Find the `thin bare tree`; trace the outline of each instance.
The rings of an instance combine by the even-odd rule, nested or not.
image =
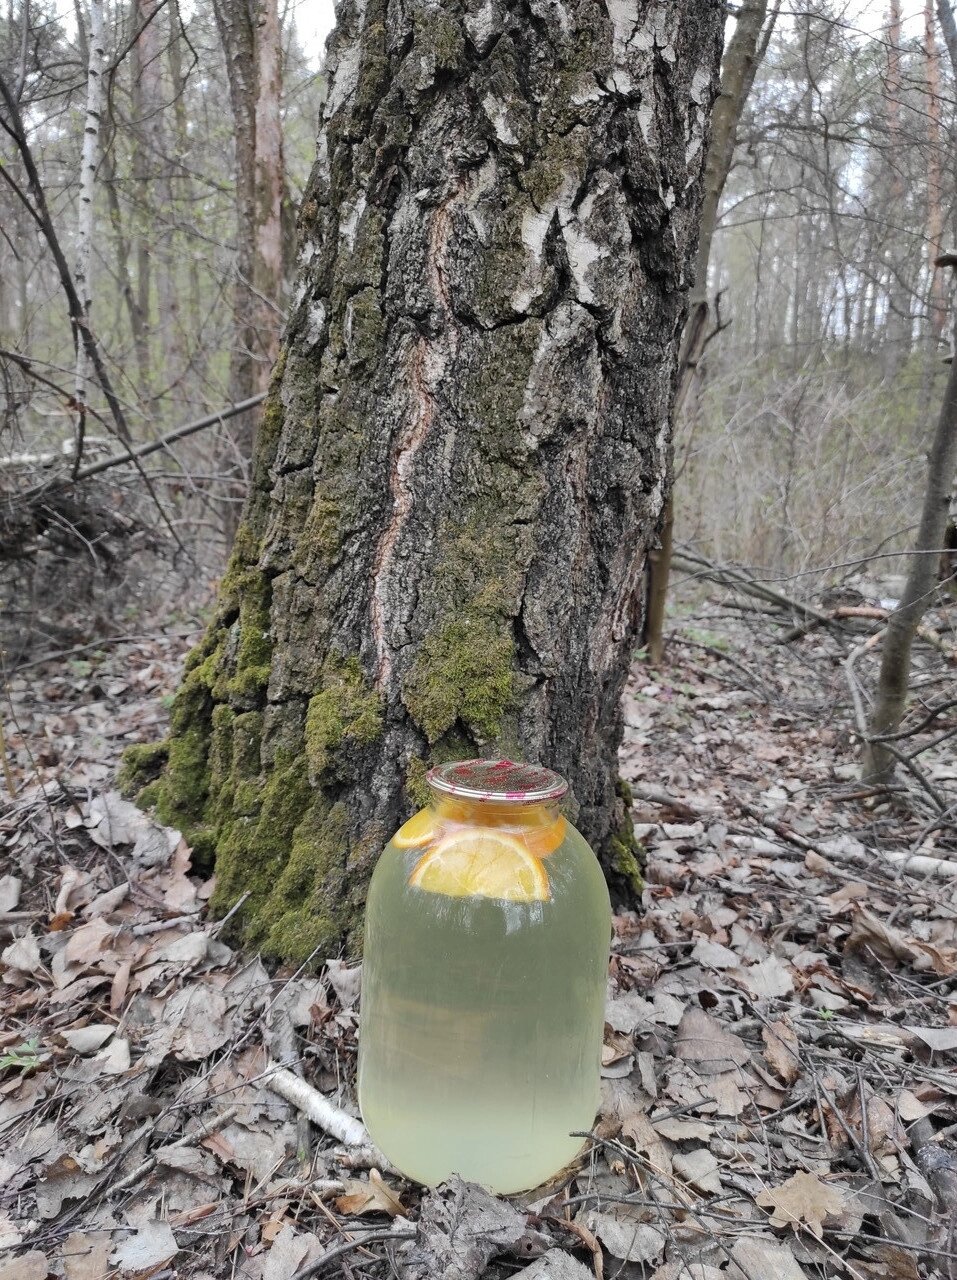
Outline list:
[[[706,161],[703,204],[695,266],[695,282],[691,298],[691,309],[683,338],[678,387],[673,412],[675,422],[687,396],[707,335],[709,265],[721,198],[732,164],[739,123],[777,16],[776,8],[768,18],[768,0],[753,0],[739,9],[734,30],[722,62],[720,92],[714,107],[711,138]],[[651,663],[659,664],[663,656],[664,643],[663,632],[673,545],[674,495],[672,490],[663,510],[659,545],[649,553],[644,639]]]
[[[236,266],[233,296],[234,332],[230,363],[230,398],[237,402],[264,391],[278,353],[282,316],[280,304],[283,280],[281,209],[284,169],[280,107],[282,83],[278,0],[213,0],[216,22],[225,56],[232,110],[235,153]],[[252,460],[257,417],[249,413],[240,419],[228,442],[232,456],[225,460],[242,468]],[[238,516],[237,498],[242,496],[244,485],[236,485],[224,511],[228,537],[234,531]]]
[[[86,103],[80,165],[74,280],[82,324],[89,328],[93,297],[92,260],[95,228],[95,201],[100,149],[106,56],[104,41],[104,0],[90,0],[86,43],[87,47]],[[82,456],[91,368],[90,354],[84,342],[76,341],[75,377],[74,384],[77,411],[74,467],[79,468]]]
[[[953,360],[935,433],[928,456],[927,479],[920,522],[903,595],[889,619],[883,643],[879,678],[864,756],[863,777],[871,781],[888,782],[893,775],[899,754],[892,740],[900,725],[904,712],[910,679],[910,659],[912,644],[921,620],[932,599],[937,580],[938,554],[944,543],[954,476],[957,465],[957,360]],[[936,260],[936,268],[957,267],[957,254],[947,254]]]
[[[946,290],[943,273],[936,265],[943,252],[944,220],[944,200],[942,170],[942,139],[940,70],[934,14],[934,0],[925,0],[924,17],[924,48],[927,100],[927,244],[929,281],[928,302],[928,321],[933,347],[937,346],[941,341],[947,321]]]

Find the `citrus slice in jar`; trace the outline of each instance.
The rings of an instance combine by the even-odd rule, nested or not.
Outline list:
[[[556,851],[565,839],[567,825],[565,818],[560,816],[543,826],[532,827],[528,829],[524,828],[518,833],[527,850],[537,858],[543,858]]]
[[[453,897],[478,896],[516,902],[542,901],[550,897],[548,877],[542,864],[515,836],[492,829],[472,829],[450,834],[419,859],[409,878],[409,886]]]
[[[395,847],[404,849],[417,847],[430,843],[437,837],[439,830],[435,814],[431,808],[424,808],[417,813],[404,824],[392,838],[392,843]]]

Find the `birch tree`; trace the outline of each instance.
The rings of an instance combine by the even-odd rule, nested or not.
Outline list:
[[[669,487],[669,415],[702,194],[702,174],[724,13],[712,0],[625,3],[459,0],[405,7],[378,0],[344,0],[330,51],[331,80],[313,173],[300,213],[300,280],[256,451],[253,487],[215,616],[177,695],[169,743],[130,762],[131,776],[166,757],[163,775],[145,793],[217,868],[218,910],[248,894],[233,921],[269,953],[295,959],[357,940],[368,875],[391,830],[423,799],[425,771],[436,759],[505,753],[548,763],[570,779],[578,824],[596,846],[618,897],[629,898],[640,882],[626,799],[616,779],[622,691],[641,614],[641,569]]]
[[[74,280],[79,309],[77,322],[81,329],[90,327],[93,293],[92,267],[95,226],[97,171],[100,159],[100,139],[104,88],[103,75],[106,59],[104,39],[104,0],[90,0],[87,36],[86,100],[80,168]],[[82,453],[91,370],[90,353],[79,332],[76,342],[75,378],[74,382],[77,413],[75,465],[79,466]]]

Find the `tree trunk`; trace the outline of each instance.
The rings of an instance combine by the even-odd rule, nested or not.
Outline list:
[[[150,154],[143,128],[146,111],[143,92],[143,47],[140,39],[133,42],[130,57],[130,92],[133,144],[131,167],[136,196],[131,215],[131,232],[136,279],[135,304],[137,319],[133,332],[140,383],[139,392],[144,404],[149,404],[153,397],[152,304],[152,265],[149,210],[153,207],[150,186]],[[141,0],[131,0],[130,19],[132,31],[137,32],[143,19]]]
[[[230,360],[230,396],[235,403],[264,391],[279,350],[280,306],[283,280],[281,210],[283,171],[281,116],[281,45],[277,0],[214,0],[216,21],[226,60],[235,144],[236,275],[233,293],[234,336]],[[253,456],[258,414],[250,413],[239,418],[230,431],[222,457],[231,472],[243,475]],[[224,512],[228,538],[235,531],[239,508],[236,501],[244,495],[245,483],[239,480],[231,489]]]
[[[871,717],[862,773],[865,780],[886,782],[893,778],[896,756],[880,738],[896,732],[902,719],[909,685],[911,646],[921,619],[931,600],[937,579],[939,560],[935,553],[944,546],[954,474],[957,467],[957,359],[951,362],[947,385],[935,435],[928,458],[928,473],[923,506],[912,562],[902,598],[889,619],[883,643],[877,696]],[[952,258],[950,265],[957,265],[957,258]]]
[[[175,153],[175,176],[174,185],[178,208],[190,209],[194,207],[195,194],[192,176],[187,163],[190,147],[186,106],[187,81],[183,68],[182,46],[185,36],[182,14],[177,0],[170,0],[170,35],[167,53],[173,98]],[[202,311],[196,246],[188,235],[177,234],[176,241],[188,279],[188,298],[189,308],[186,328],[190,334],[199,335],[202,329]],[[206,387],[209,356],[206,342],[199,342],[191,355],[192,381],[189,398],[196,399],[196,389]]]
[[[256,303],[257,362],[255,366],[253,394],[267,390],[271,372],[279,353],[281,330],[280,302],[283,280],[282,196],[284,179],[281,110],[281,43],[278,0],[261,0],[256,34],[256,74],[257,94],[255,110],[255,239],[254,280]]]
[[[267,953],[296,961],[356,945],[370,869],[392,830],[424,797],[424,773],[433,760],[503,753],[546,763],[569,778],[577,823],[598,849],[617,895],[633,894],[638,874],[626,804],[616,790],[621,696],[639,620],[641,568],[668,489],[669,416],[694,243],[724,9],[712,0],[598,4],[593,0],[491,0],[411,6],[343,0],[331,52],[332,77],[314,169],[300,215],[300,273],[296,301],[258,439],[252,490],[213,621],[177,693],[165,773],[141,794],[216,862],[218,911],[249,895],[235,919]],[[150,762],[137,752],[128,763],[128,783]]]
[[[694,301],[708,298],[708,271],[721,198],[732,164],[739,123],[767,42],[762,36],[767,16],[768,0],[754,0],[741,5],[722,65],[720,94],[714,106],[711,143],[708,151],[704,183],[704,194],[695,267]],[[775,10],[769,21],[773,24],[777,15]]]
[[[87,54],[87,93],[80,167],[74,281],[83,323],[89,324],[93,295],[92,269],[95,216],[96,177],[100,156],[100,133],[102,120],[103,76],[105,61],[103,0],[90,0],[89,25],[86,36]],[[79,466],[85,428],[86,406],[89,400],[91,367],[88,352],[78,333],[76,344],[75,377],[75,396],[78,417],[75,465]]]
[[[947,320],[947,300],[943,269],[935,265],[943,252],[944,220],[944,198],[941,165],[942,146],[939,55],[937,48],[933,0],[925,0],[925,39],[924,46],[927,94],[928,164],[927,171],[928,217],[927,247],[930,282],[928,301],[928,314],[932,351],[936,352],[942,339]]]
[[[156,331],[160,341],[161,374],[156,380],[155,393],[158,405],[170,405],[172,418],[177,417],[176,401],[182,410],[186,399],[180,386],[184,365],[180,327],[178,277],[174,230],[177,209],[171,176],[172,165],[166,119],[171,94],[164,80],[164,54],[170,40],[179,35],[168,24],[168,12],[158,8],[154,0],[136,0],[138,97],[141,114],[136,128],[145,154],[145,188],[142,195],[147,209],[157,210],[160,216],[152,221],[148,245],[156,286]]]
[[[742,5],[722,63],[720,93],[713,110],[711,143],[708,147],[692,300],[693,306],[684,340],[684,355],[679,368],[679,388],[674,414],[685,399],[696,374],[697,360],[703,350],[708,313],[708,278],[711,250],[722,192],[731,168],[739,123],[777,13],[773,12],[766,29],[767,0]],[[669,495],[664,511],[658,545],[649,555],[646,617],[643,637],[651,664],[659,665],[664,655],[664,630],[672,560],[674,516],[673,495]]]
[[[900,223],[905,205],[902,172],[903,139],[900,116],[902,99],[901,45],[902,36],[900,0],[890,0],[886,33],[887,65],[884,90],[884,97],[889,153],[889,205],[885,216],[892,223]],[[886,330],[882,353],[882,371],[885,378],[893,379],[909,354],[911,335],[911,294],[904,284],[900,263],[895,254],[895,246],[892,240],[887,249],[889,272]]]
[[[111,228],[113,233],[115,268],[120,292],[126,311],[137,359],[138,393],[145,402],[149,382],[148,339],[129,270],[130,244],[125,231],[122,212],[117,192],[117,173],[112,150],[108,149],[104,154],[102,163],[103,179]]]
[[[938,17],[954,75],[957,76],[957,21],[954,16],[953,7],[949,0],[937,0],[937,11]]]

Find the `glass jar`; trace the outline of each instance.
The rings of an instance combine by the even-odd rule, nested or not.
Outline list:
[[[583,1146],[578,1134],[592,1127],[599,1100],[600,1064],[611,919],[608,891],[599,864],[584,838],[558,811],[568,784],[551,770],[504,760],[476,760],[442,765],[428,773],[431,801],[393,836],[376,866],[367,898],[357,1087],[362,1116],[375,1143],[401,1172],[425,1184],[436,1184],[454,1173],[502,1194],[535,1187],[562,1168]]]

